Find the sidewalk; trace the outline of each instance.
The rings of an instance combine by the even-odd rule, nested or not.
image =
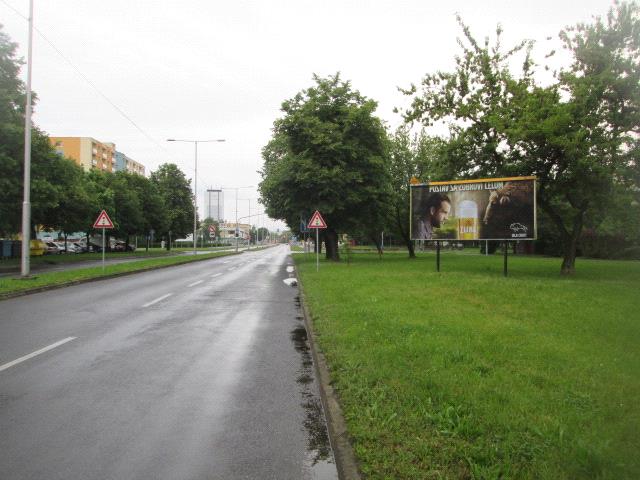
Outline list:
[[[85,261],[54,263],[44,263],[32,264],[30,270],[32,274],[73,270],[101,266],[103,260],[99,259],[89,259]],[[168,256],[187,255],[193,255],[192,251],[186,252],[182,251],[159,256],[158,255],[140,256],[128,256],[124,253],[122,257],[105,259],[105,265],[110,265],[124,263],[128,263]],[[18,263],[13,265],[0,265],[0,278],[20,275],[21,265]],[[204,250],[198,250],[196,254],[203,254],[217,252],[235,251],[235,247],[228,249]],[[51,256],[53,261],[58,260],[62,260],[57,256]],[[241,248],[238,250],[246,250],[246,248]]]

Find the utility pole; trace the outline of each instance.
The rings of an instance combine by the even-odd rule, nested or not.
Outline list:
[[[33,0],[30,0],[29,6],[28,51],[25,120],[24,172],[23,202],[22,221],[21,270],[21,277],[28,277],[30,273],[30,249],[31,227],[31,205],[30,201],[31,169],[31,141],[32,119],[32,93],[31,89],[32,69],[33,8]]]

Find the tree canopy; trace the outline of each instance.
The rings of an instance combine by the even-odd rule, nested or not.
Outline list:
[[[638,184],[638,131],[640,108],[639,16],[637,4],[622,4],[612,9],[606,20],[598,18],[591,24],[580,24],[559,34],[565,48],[572,56],[572,64],[560,70],[553,85],[543,87],[536,81],[530,54],[531,42],[524,41],[504,53],[500,45],[500,27],[495,45],[478,43],[460,19],[464,36],[454,72],[429,74],[424,78],[420,91],[414,86],[404,92],[414,96],[411,107],[403,113],[407,121],[419,121],[427,125],[439,120],[451,121],[450,138],[444,152],[445,158],[460,178],[478,178],[496,176],[537,175],[539,185],[538,204],[560,233],[563,245],[564,255],[561,271],[566,274],[574,272],[578,241],[586,221],[604,218],[612,203],[616,186]],[[516,54],[522,54],[522,68],[518,74],[511,73],[509,63]]]
[[[263,149],[264,166],[261,173],[263,179],[259,187],[262,201],[270,217],[284,219],[292,229],[297,230],[301,217],[308,219],[316,209],[321,212],[329,227],[324,233],[327,258],[338,259],[337,235],[364,225],[382,225],[386,214],[389,181],[385,166],[386,134],[381,121],[374,114],[377,104],[351,88],[350,82],[342,81],[339,74],[324,78],[314,75],[315,84],[282,104],[283,117],[274,122],[272,139]]]

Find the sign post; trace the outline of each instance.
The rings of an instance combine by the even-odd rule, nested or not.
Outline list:
[[[308,226],[309,229],[316,229],[316,261],[317,271],[319,271],[319,229],[326,229],[327,226],[319,211],[316,210],[310,220]]]
[[[103,274],[105,269],[105,229],[110,229],[115,228],[111,220],[105,210],[102,210],[98,217],[94,223],[93,228],[97,228],[102,229],[102,268]]]

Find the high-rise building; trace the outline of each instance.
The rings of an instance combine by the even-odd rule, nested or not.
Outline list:
[[[211,189],[207,189],[205,193],[205,218],[210,218],[221,223],[224,219],[224,194],[222,190]]]

